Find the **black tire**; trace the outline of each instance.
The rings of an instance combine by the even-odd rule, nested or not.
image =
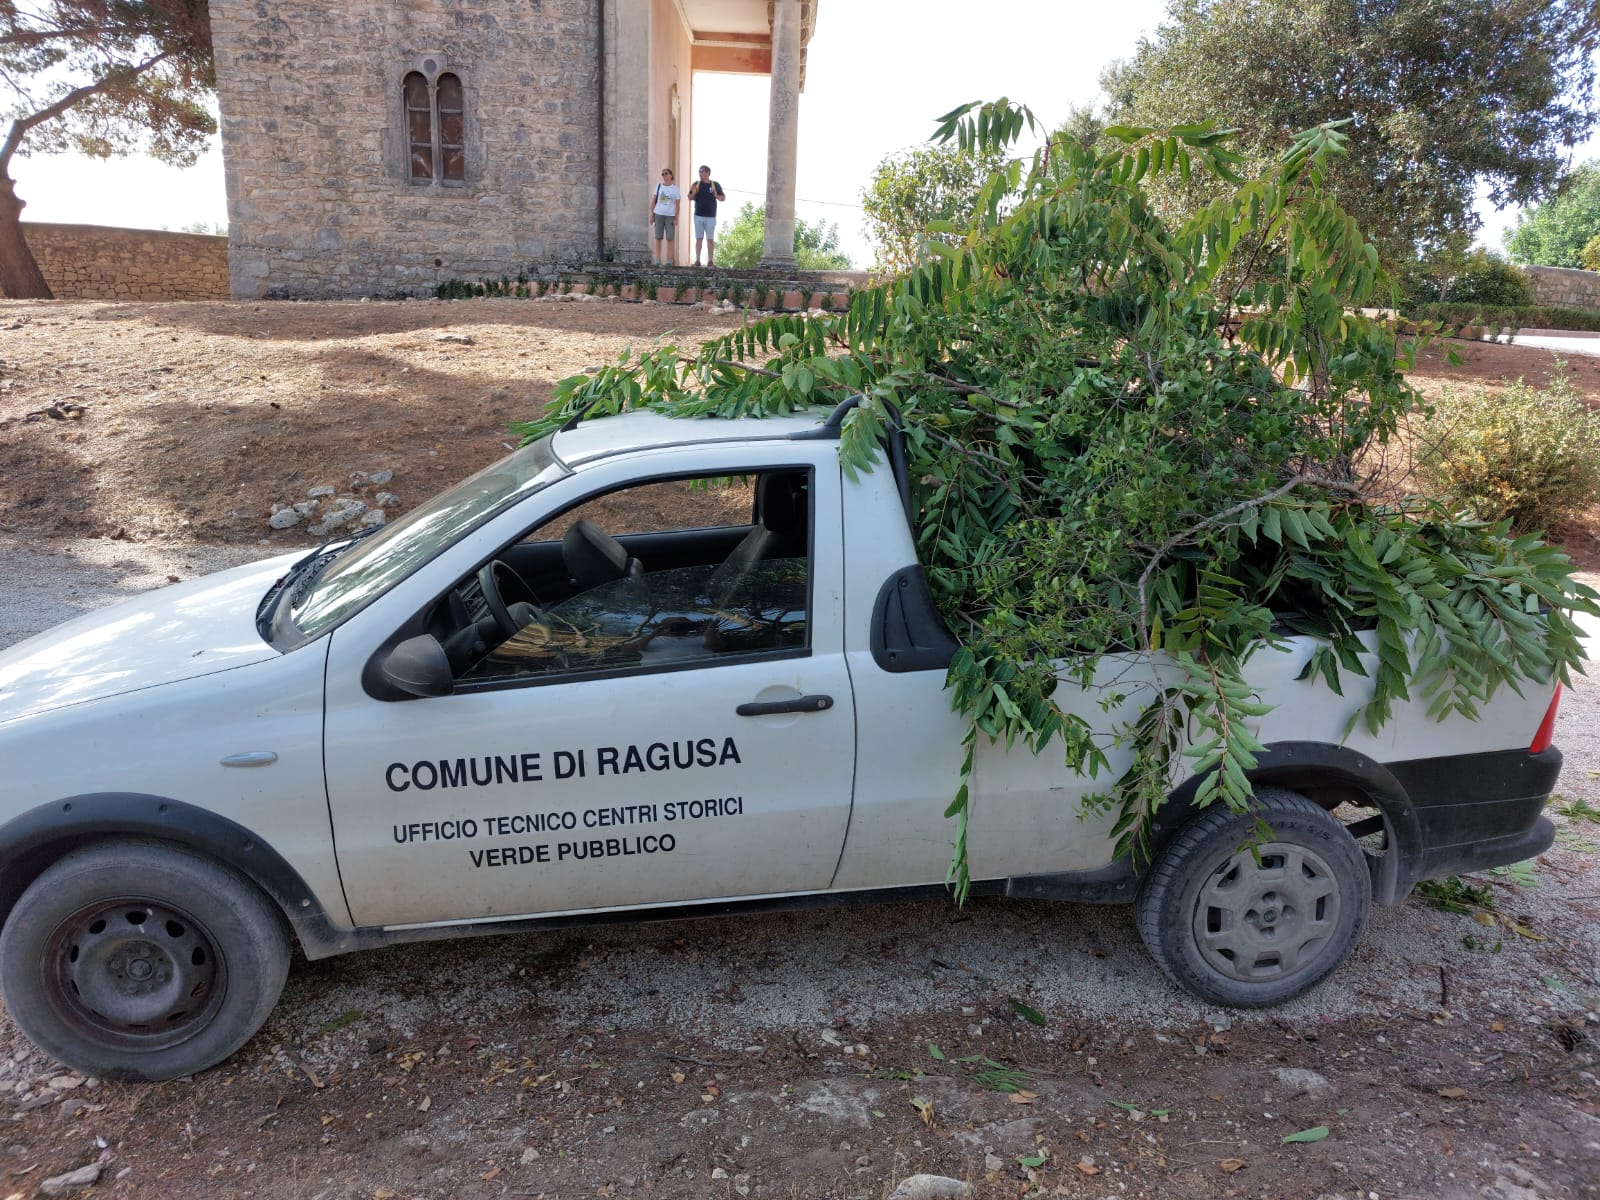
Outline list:
[[[18,900],[0,933],[0,994],[15,1023],[37,1046],[66,1065],[100,1078],[159,1081],[198,1072],[231,1056],[261,1027],[281,992],[290,956],[282,914],[253,884],[231,870],[185,849],[147,841],[102,842],[67,854],[43,872]]]
[[[1313,988],[1349,956],[1365,927],[1371,903],[1371,879],[1363,852],[1344,827],[1317,804],[1294,792],[1264,787],[1255,792],[1256,812],[1271,830],[1271,837],[1252,853],[1256,817],[1213,807],[1188,823],[1159,855],[1136,901],[1139,934],[1165,974],[1176,984],[1205,1001],[1231,1007],[1264,1007],[1282,1003]]]

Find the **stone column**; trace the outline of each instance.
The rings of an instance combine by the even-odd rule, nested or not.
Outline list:
[[[602,0],[602,19],[606,22],[605,177],[606,243],[620,262],[648,262],[652,256],[648,196],[660,164],[652,162],[649,150],[651,119],[651,0]]]
[[[801,0],[773,0],[770,109],[763,266],[792,267],[794,263],[795,206],[801,47]]]

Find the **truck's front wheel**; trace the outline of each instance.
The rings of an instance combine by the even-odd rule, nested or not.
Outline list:
[[[1282,789],[1261,788],[1254,795],[1258,813],[1272,832],[1267,841],[1255,845],[1255,817],[1218,808],[1204,812],[1185,827],[1159,855],[1137,902],[1139,933],[1164,972],[1177,984],[1206,1001],[1233,1007],[1262,1007],[1284,1002],[1312,988],[1347,958],[1361,935],[1370,908],[1371,880],[1360,848],[1339,822],[1306,797]]]
[[[163,1080],[205,1069],[231,1055],[259,1028],[274,1005],[287,973],[289,948],[281,916],[260,890],[228,868],[180,848],[149,842],[105,842],[71,852],[44,871],[20,897],[0,934],[0,994],[17,1025],[36,1045],[65,1064],[104,1078]]]

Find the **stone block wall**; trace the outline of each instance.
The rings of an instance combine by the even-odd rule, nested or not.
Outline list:
[[[1577,269],[1535,266],[1523,268],[1531,280],[1534,304],[1600,310],[1600,273]]]
[[[597,0],[522,0],[513,4],[477,0],[412,0],[402,5],[359,0],[339,7],[309,0],[211,0],[231,236],[232,289],[237,298],[326,298],[425,292],[452,278],[498,277],[532,264],[591,261],[596,254],[600,140]],[[463,186],[410,182],[402,80],[412,70],[457,74],[463,86],[466,115],[466,172]]]
[[[219,236],[69,224],[23,222],[24,236],[56,298],[158,301],[228,299],[229,293],[228,238]]]

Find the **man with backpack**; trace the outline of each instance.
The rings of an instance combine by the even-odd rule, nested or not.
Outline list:
[[[711,169],[703,164],[699,169],[699,179],[689,188],[689,198],[694,202],[695,266],[699,268],[702,240],[706,248],[706,266],[714,266],[714,235],[718,202],[727,199],[720,183],[711,179]]]

